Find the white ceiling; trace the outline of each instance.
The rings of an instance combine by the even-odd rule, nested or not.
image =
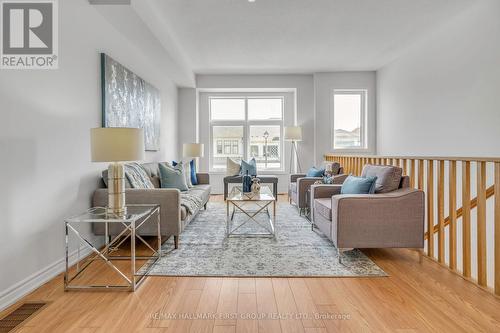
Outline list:
[[[298,73],[345,70],[375,70],[395,59],[410,45],[474,2],[469,0],[257,0],[253,3],[243,0],[153,0],[149,3],[162,21],[162,31],[154,31],[157,36],[167,34],[184,56],[195,73]]]

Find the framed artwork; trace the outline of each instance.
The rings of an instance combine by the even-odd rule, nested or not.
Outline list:
[[[145,148],[148,151],[158,151],[160,146],[160,128],[161,106],[160,94],[159,90],[128,69],[106,54],[101,53],[101,78],[102,100],[102,127],[126,127],[143,128]]]

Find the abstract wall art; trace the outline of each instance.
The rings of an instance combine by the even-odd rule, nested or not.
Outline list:
[[[159,90],[125,67],[104,53],[101,53],[101,73],[102,105],[102,127],[127,127],[144,128],[145,149],[148,151],[158,151],[160,146],[160,125],[161,107],[160,94]]]

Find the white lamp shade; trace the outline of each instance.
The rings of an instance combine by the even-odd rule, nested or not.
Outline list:
[[[302,130],[300,126],[286,126],[284,129],[284,137],[286,141],[301,141],[302,139]]]
[[[184,143],[183,146],[183,157],[204,157],[204,144],[196,143]]]
[[[136,161],[144,159],[144,138],[143,129],[135,128],[93,128],[91,131],[91,157],[93,162],[108,162],[131,161]]]

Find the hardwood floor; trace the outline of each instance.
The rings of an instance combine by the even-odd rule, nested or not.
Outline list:
[[[363,250],[366,254],[388,273],[390,277],[362,278],[217,278],[195,277],[149,277],[135,293],[123,292],[63,292],[62,273],[20,301],[46,301],[51,303],[23,325],[18,332],[213,332],[219,333],[240,332],[327,332],[350,331],[481,332],[500,332],[500,299],[468,282],[427,258],[419,264],[417,252],[406,250]],[[99,264],[89,268],[88,280],[102,277],[119,279],[118,275]],[[2,313],[1,318],[18,305],[14,305]]]

